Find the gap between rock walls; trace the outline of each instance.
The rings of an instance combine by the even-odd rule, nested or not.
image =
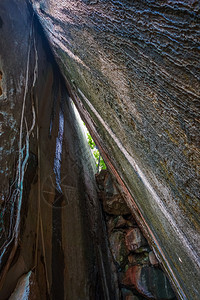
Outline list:
[[[198,233],[198,215],[196,167],[198,148],[196,121],[197,117],[197,93],[193,88],[197,85],[196,64],[197,50],[191,40],[198,27],[196,11],[181,1],[177,4],[169,3],[170,9],[165,10],[163,4],[150,2],[127,2],[125,6],[135,10],[135,14],[130,18],[128,10],[117,1],[76,1],[77,5],[71,5],[73,1],[36,1],[0,0],[0,99],[1,103],[0,120],[1,163],[0,182],[1,186],[0,219],[0,300],[34,300],[140,300],[147,299],[162,300],[189,299],[185,294],[190,295],[192,300],[198,295],[198,274],[197,245],[194,241]],[[182,41],[184,55],[180,73],[168,60],[171,56],[171,52],[164,56],[170,48],[178,51],[176,43],[169,41],[170,46],[161,51],[163,35],[162,26],[153,40],[143,41],[143,47],[133,41],[127,30],[133,30],[134,16],[145,14],[148,6],[148,14],[155,13],[161,23],[165,20],[170,23],[171,14],[188,24],[187,29],[192,35]],[[142,26],[149,22],[147,17],[144,23],[138,22],[135,34],[140,38],[145,38]],[[126,18],[126,26],[122,27],[118,12]],[[169,30],[183,30],[173,23]],[[172,58],[179,63],[181,51]],[[191,71],[186,58],[191,57]],[[183,18],[182,4],[184,8],[187,18]],[[186,269],[194,281],[187,278]],[[154,51],[157,39],[159,47]],[[108,22],[112,11],[113,20]],[[148,26],[144,31],[148,36]],[[191,6],[196,7],[196,1]]]

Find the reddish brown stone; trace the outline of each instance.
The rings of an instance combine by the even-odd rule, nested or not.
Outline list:
[[[174,299],[175,296],[172,289],[171,288],[168,280],[164,273],[160,269],[152,267],[146,266],[141,266],[137,265],[137,266],[130,267],[126,272],[124,277],[123,282],[124,285],[129,287],[134,288],[141,294],[148,299]]]
[[[149,254],[149,260],[152,265],[157,266],[158,266],[159,263],[154,253],[153,252],[152,250]]]

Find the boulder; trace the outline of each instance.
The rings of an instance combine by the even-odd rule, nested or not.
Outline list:
[[[137,254],[146,252],[150,252],[151,250],[150,246],[148,245],[144,245],[146,246],[143,246],[135,250],[134,253],[138,253]]]
[[[123,282],[124,285],[135,289],[141,294],[148,299],[161,299],[165,300],[174,299],[175,295],[166,276],[163,271],[158,268],[146,266],[141,266],[137,265],[137,266],[130,267],[126,272],[124,277]]]
[[[103,207],[104,211],[108,214],[117,215],[125,215],[130,213],[130,211],[124,200],[120,194],[116,194],[118,195],[113,195],[112,197],[108,197],[104,196],[103,201]]]
[[[108,197],[119,194],[118,190],[115,185],[114,182],[114,181],[111,176],[110,173],[107,172],[106,177],[105,175],[104,185],[104,189],[107,197]]]
[[[109,215],[108,217],[107,215],[107,225],[108,233],[110,234],[113,230],[114,229],[123,229],[125,230],[130,227],[134,226],[130,221],[125,219],[124,217],[120,215],[121,216],[116,216],[114,217]]]
[[[159,263],[153,251],[149,252],[149,260],[152,265],[157,266],[158,266]]]
[[[145,245],[147,244],[146,240],[142,234],[139,228],[137,227],[129,229],[125,237],[125,240],[126,246],[129,251],[133,251],[140,248],[140,247]]]
[[[149,256],[148,252],[144,252],[140,254],[131,253],[128,257],[128,260],[131,265],[135,265],[139,264],[141,265],[148,264],[149,262]]]
[[[112,233],[109,238],[110,246],[111,251],[114,259],[116,263],[120,266],[124,265],[126,261],[126,256],[127,258],[128,252],[125,244],[125,240],[124,233],[120,231],[116,231]]]

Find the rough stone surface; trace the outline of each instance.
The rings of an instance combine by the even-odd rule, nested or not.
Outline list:
[[[200,233],[199,216],[200,212],[199,191],[200,126],[199,119],[200,95],[200,66],[199,62],[200,48],[199,36],[200,26],[199,1],[171,1],[167,0],[159,1],[128,1],[52,0],[32,1],[66,79],[71,84],[73,93],[82,100],[76,102],[87,124],[91,126],[96,141],[105,159],[115,174],[121,178],[131,195],[127,199],[144,228],[171,278],[181,298],[199,298],[200,282],[199,251]],[[91,116],[93,123],[89,121]]]
[[[129,295],[124,299],[129,300],[140,300],[137,296],[133,295]]]
[[[41,299],[40,296],[38,285],[36,281],[34,273],[30,271],[28,274],[24,275],[20,278],[14,291],[10,297],[9,300],[39,300]]]
[[[125,264],[126,262],[126,257],[128,253],[128,252],[126,248],[125,242],[124,233],[120,231],[116,231],[112,233],[109,238],[110,244],[110,248],[112,252],[114,260],[118,263],[119,266],[121,266]]]
[[[130,213],[130,211],[121,195],[115,195],[113,196],[108,198],[106,197],[103,198],[103,207],[105,212],[112,215],[124,215]]]
[[[136,228],[129,229],[127,233],[126,232],[125,240],[126,246],[129,251],[134,251],[138,249],[142,246],[146,245],[147,243],[139,228],[138,227],[134,227]]]
[[[159,263],[154,253],[153,252],[152,250],[150,253],[149,251],[149,260],[152,265],[157,266]]]
[[[98,187],[100,191],[99,196],[102,201],[103,205],[103,209],[107,214],[119,216],[120,215],[125,215],[129,214],[130,216],[130,210],[127,205],[122,195],[116,185],[116,184],[108,171],[107,173],[106,170],[102,170],[99,175],[100,176],[96,176],[97,180]]]
[[[150,261],[148,252],[143,252],[145,253],[137,254],[131,254],[128,256],[128,260],[130,264],[131,265],[135,265],[142,264],[140,265],[148,264]]]
[[[168,280],[165,275],[160,269],[152,267],[145,266],[141,266],[137,265],[129,268],[126,273],[123,282],[124,284],[129,286],[138,290],[139,294],[140,293],[148,299],[174,299],[175,296],[173,290],[172,290]]]
[[[110,244],[110,249],[113,255],[113,259],[117,268],[120,291],[123,299],[147,299],[143,297],[151,294],[147,291],[157,291],[153,294],[155,299],[162,299],[160,297],[171,292],[171,288],[165,276],[162,272],[159,281],[158,278],[158,274],[160,270],[158,272],[154,270],[151,274],[147,274],[149,269],[145,269],[145,267],[149,268],[150,264],[158,267],[158,262],[153,252],[150,248],[131,214],[124,216],[110,216],[103,210],[107,228]],[[97,184],[101,186],[101,190],[100,195],[107,188],[105,188],[107,181],[104,179],[110,177],[108,170],[96,176]],[[140,288],[136,288],[137,283],[130,284],[130,280],[136,277],[137,282],[141,281]],[[141,273],[137,268],[131,269],[132,266],[140,266]],[[162,285],[162,276],[164,275],[166,284]],[[113,186],[114,178],[111,178],[113,182],[109,182],[109,186]],[[109,198],[111,193],[107,193],[105,197]],[[126,278],[131,275],[131,279]],[[141,278],[137,275],[142,276]],[[144,275],[140,274],[144,273]]]
[[[114,221],[115,221],[115,228],[126,228],[130,227],[129,228],[134,226],[136,224],[135,221],[125,219],[123,216],[121,216],[117,217]]]
[[[80,119],[56,63],[41,27],[28,1],[20,0],[0,0],[0,100],[1,108],[0,119],[1,133],[0,137],[1,149],[0,161],[1,165],[0,180],[2,197],[0,203],[0,300],[8,299],[16,287],[18,279],[23,275],[34,269],[41,299],[99,299],[100,295],[103,299],[114,298],[118,299],[118,288],[115,282],[115,272],[111,265],[111,258],[101,213],[101,207],[97,196],[94,172],[95,166],[89,146],[81,131],[81,124]]]

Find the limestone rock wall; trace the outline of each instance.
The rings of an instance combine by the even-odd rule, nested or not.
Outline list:
[[[169,275],[181,299],[199,299],[199,259],[199,195],[199,140],[199,109],[200,105],[199,64],[200,45],[199,40],[200,25],[199,20],[199,1],[172,1],[168,0],[158,1],[132,1],[49,0],[31,1],[45,31],[63,74],[71,88],[71,93],[94,137],[107,163],[121,182],[129,204]]]

